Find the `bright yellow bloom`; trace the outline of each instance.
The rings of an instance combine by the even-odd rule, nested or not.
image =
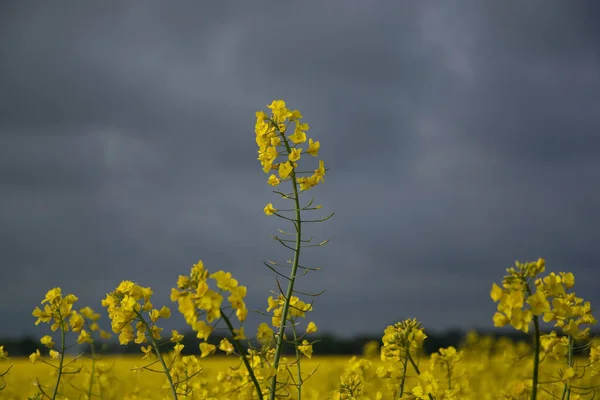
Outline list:
[[[569,272],[570,273],[560,273],[562,280],[563,283],[566,289],[570,289],[574,286],[575,282],[575,278],[573,273]]]
[[[57,287],[52,289],[47,292],[45,298],[41,301],[41,305],[47,302],[51,304],[53,304],[58,301],[62,298],[61,288]]]
[[[242,322],[246,319],[248,312],[247,308],[245,306],[242,308],[238,308],[236,311],[236,316],[240,322]]]
[[[201,358],[204,358],[212,354],[216,351],[216,346],[204,342],[199,345],[199,346],[201,353]]]
[[[222,271],[218,271],[208,276],[216,281],[218,287],[223,290],[230,291],[234,290],[238,285],[238,281],[231,276],[233,275],[229,272]],[[272,204],[271,207],[272,209]]]
[[[141,358],[144,359],[148,359],[153,358],[152,347],[152,345],[148,345],[147,347],[145,346],[141,346],[141,350],[144,354],[145,355]]]
[[[86,330],[82,329],[80,332],[79,337],[78,335],[77,343],[91,343],[93,342],[93,338],[91,336]]]
[[[222,339],[219,345],[219,349],[229,354],[233,353],[234,349],[233,345],[225,338],[223,339]]]
[[[287,109],[285,101],[281,100],[275,100],[269,105],[266,106],[272,110],[273,119],[276,123],[280,123],[284,121],[293,115],[291,111]]]
[[[179,312],[183,315],[185,319],[187,324],[192,325],[196,321],[197,317],[196,308],[193,301],[191,300],[190,296],[183,296],[178,298],[178,308]]]
[[[159,310],[155,309],[152,309],[150,313],[150,318],[152,322],[156,322],[159,318],[160,317]]]
[[[293,148],[288,156],[288,159],[293,162],[294,162],[298,161],[301,157],[301,153],[302,149],[300,148]]]
[[[36,349],[36,352],[31,354],[29,357],[30,361],[34,364],[39,360],[43,359],[40,353],[39,349]]]
[[[313,349],[311,344],[306,340],[303,340],[302,344],[297,347],[299,351],[307,357],[310,358],[312,358]]]
[[[134,336],[133,329],[130,325],[125,325],[123,329],[120,332],[119,337],[119,341],[121,345],[125,345],[134,340]]]
[[[260,342],[264,344],[273,341],[274,331],[265,323],[261,323],[258,328],[257,333],[257,338]]]
[[[315,323],[311,321],[311,322],[308,323],[306,331],[307,334],[313,333],[317,331],[317,327]]]
[[[319,167],[315,172],[313,176],[317,183],[322,182],[324,182],[323,176],[324,177],[326,173],[326,171],[324,167],[324,162],[321,160],[319,160]]]
[[[308,190],[317,185],[318,183],[317,179],[313,176],[309,177],[301,177],[297,178],[297,183],[299,184],[300,190]]]
[[[281,181],[276,175],[272,174],[271,174],[267,181],[269,185],[274,186],[274,187],[279,185]]]
[[[177,343],[180,342],[184,339],[184,335],[180,334],[177,330],[172,330],[172,335],[170,341],[173,342]]]
[[[539,316],[545,312],[550,310],[550,304],[542,291],[536,291],[536,293],[532,295],[527,299],[527,303],[531,306],[531,310],[534,316]]]
[[[139,330],[136,332],[136,336],[134,340],[134,343],[138,344],[147,343],[147,338],[145,333],[143,330]]]
[[[296,128],[293,134],[289,136],[289,138],[292,142],[296,144],[300,144],[306,142],[307,137],[305,132],[297,128]]]
[[[297,110],[293,110],[289,118],[290,122],[291,120],[292,122],[303,118],[302,114]]]
[[[174,354],[173,357],[176,357],[180,354],[184,347],[184,345],[180,343],[178,343],[174,346],[173,351]]]
[[[121,294],[130,294],[130,293],[135,296],[134,289],[136,285],[134,282],[127,280],[123,280],[116,289],[115,292]]]
[[[268,203],[264,208],[264,213],[267,215],[272,215],[278,211],[279,210],[273,207],[272,203]]]
[[[293,170],[293,168],[292,164],[288,161],[285,162],[280,164],[278,170],[279,175],[281,179],[285,179],[288,178]]]
[[[210,325],[203,321],[198,321],[194,324],[193,328],[194,330],[197,334],[197,338],[202,339],[206,341],[209,337],[212,332],[213,332],[214,328]]]
[[[505,315],[499,312],[496,312],[493,317],[494,326],[497,327],[503,327],[509,323],[509,318]]]
[[[35,321],[35,325],[37,325],[41,322],[47,323],[51,321],[52,319],[52,312],[49,306],[46,305],[44,311],[43,311],[38,307],[35,308],[32,313],[33,316],[39,318]]]
[[[170,317],[171,316],[171,312],[169,308],[165,306],[163,306],[160,311],[159,314],[160,318],[166,319]]]
[[[490,296],[494,302],[498,302],[501,298],[503,293],[504,293],[502,289],[495,283],[493,283],[491,293],[490,291]]]
[[[69,323],[73,332],[79,332],[83,329],[84,325],[84,319],[82,315],[76,312],[73,312],[70,319]]]
[[[152,326],[151,331],[151,336],[156,340],[162,339],[160,333],[162,332],[163,328],[161,328],[155,325],[156,326]]]
[[[57,351],[53,349],[52,348],[49,352],[50,357],[54,360],[58,360],[60,356],[60,353]]]
[[[40,340],[40,342],[44,345],[49,348],[53,348],[55,345],[55,343],[50,335],[44,335]]]
[[[312,141],[314,140],[309,138],[309,145],[307,151],[306,149],[306,153],[317,158],[320,147],[320,142],[318,141],[314,142]]]
[[[241,340],[246,339],[243,326],[241,328],[233,330],[235,336],[234,337],[235,340]]]

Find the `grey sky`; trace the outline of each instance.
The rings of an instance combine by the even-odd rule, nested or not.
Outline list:
[[[600,175],[600,31],[595,23],[600,17],[599,3],[547,1],[415,2],[332,1],[287,2],[26,2],[4,2],[0,9],[0,255],[0,335],[41,332],[30,313],[50,288],[58,286],[81,297],[78,306],[89,305],[100,311],[100,300],[124,278],[155,289],[155,305],[169,304],[170,287],[200,258],[210,270],[226,269],[249,288],[249,309],[265,309],[269,289],[275,289],[274,274],[261,265],[264,259],[286,260],[288,255],[268,236],[291,226],[261,212],[266,202],[278,203],[255,156],[254,114],[275,99],[284,99],[290,108],[299,109],[311,127],[308,135],[321,142],[320,157],[330,169],[324,184],[312,192],[325,213],[336,211],[334,219],[308,229],[319,239],[334,238],[326,247],[304,252],[304,263],[325,269],[299,281],[299,290],[328,290],[316,302],[312,318],[322,330],[346,335],[382,332],[386,325],[407,317],[418,317],[428,329],[491,327],[495,306],[489,297],[490,288],[518,258],[523,261],[546,257],[549,271],[574,271],[577,294],[600,305],[598,290]],[[264,320],[251,313],[247,330]],[[165,328],[186,328],[176,317]]]

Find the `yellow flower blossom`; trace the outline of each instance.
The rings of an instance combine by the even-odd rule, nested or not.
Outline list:
[[[321,142],[317,141],[316,142],[309,138],[309,145],[307,151],[306,149],[306,153],[314,157],[317,157],[320,147],[320,143]]]
[[[50,335],[44,335],[40,340],[40,342],[44,345],[49,348],[53,348],[55,345],[55,343]]]
[[[312,358],[313,349],[311,344],[306,340],[303,340],[301,345],[298,345],[297,347],[299,351],[307,357],[310,358]]]
[[[282,180],[288,178],[293,170],[293,168],[292,164],[288,161],[287,161],[280,164],[278,170],[279,176]]]
[[[36,352],[31,354],[29,357],[30,361],[34,364],[38,361],[42,359],[42,357],[38,348],[37,350],[36,348]]]
[[[306,331],[307,334],[313,333],[317,331],[317,327],[315,323],[311,321],[311,322],[308,323]]]
[[[199,346],[201,353],[201,358],[204,358],[216,352],[216,346],[204,342],[199,345]]]
[[[272,215],[278,211],[278,209],[274,208],[272,203],[268,203],[264,208],[264,213],[267,215]]]
[[[80,332],[79,337],[78,335],[77,343],[92,343],[93,341],[93,339],[88,332],[84,329],[83,328]]]
[[[268,179],[268,184],[272,186],[278,186],[281,182],[281,181],[275,174],[271,174],[269,178]]]
[[[295,162],[299,160],[301,157],[302,148],[293,148],[288,156],[289,161]]]
[[[234,349],[233,345],[225,338],[221,340],[218,348],[228,354],[229,354],[233,353]]]

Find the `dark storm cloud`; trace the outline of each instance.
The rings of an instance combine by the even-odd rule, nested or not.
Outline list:
[[[4,6],[0,23],[0,127],[2,286],[0,293],[1,335],[33,332],[31,311],[51,286],[80,295],[81,304],[100,308],[99,301],[123,279],[133,279],[157,292],[155,304],[168,303],[169,288],[200,258],[211,269],[229,269],[249,290],[250,309],[265,308],[268,289],[275,289],[273,274],[260,264],[262,260],[284,261],[289,257],[268,236],[289,227],[261,213],[266,202],[276,202],[257,161],[253,134],[254,112],[279,97],[300,110],[312,128],[308,135],[322,141],[320,157],[331,170],[313,196],[336,217],[306,230],[318,240],[334,237],[327,246],[305,252],[302,263],[326,269],[300,281],[301,290],[328,290],[316,303],[313,317],[320,328],[346,334],[381,330],[394,320],[415,316],[433,330],[454,326],[490,328],[493,308],[488,289],[514,261],[547,257],[549,270],[572,270],[578,278],[578,293],[597,304],[600,300],[593,287],[600,258],[594,248],[600,238],[594,223],[598,214],[600,100],[598,7],[552,2],[481,2],[379,3],[336,1],[295,4],[215,3],[209,8],[193,2],[150,2],[66,3],[62,6],[16,2]],[[177,318],[170,327],[183,328]]]

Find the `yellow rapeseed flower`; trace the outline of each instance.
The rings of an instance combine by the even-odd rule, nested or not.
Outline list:
[[[44,345],[49,348],[53,348],[55,345],[55,343],[50,335],[44,335],[40,340],[40,342]]]
[[[35,353],[32,353],[29,357],[30,361],[34,364],[39,360],[43,359],[42,358],[41,354],[39,350],[40,349],[36,349]]]
[[[264,213],[267,215],[272,215],[278,211],[276,208],[274,208],[272,203],[268,203],[264,208]]]
[[[315,323],[311,321],[312,322],[309,322],[307,326],[306,333],[308,334],[312,333],[317,332],[317,327]]]
[[[225,338],[223,338],[220,342],[219,346],[218,348],[223,351],[229,354],[233,353],[234,349],[233,345]]]
[[[307,357],[310,358],[312,358],[313,349],[311,344],[306,340],[303,340],[301,345],[298,345],[298,350]]]
[[[201,353],[201,358],[204,358],[216,352],[216,346],[205,342],[204,342],[199,345],[199,346]]]
[[[282,180],[288,178],[293,170],[293,166],[292,165],[289,161],[285,161],[287,162],[280,163],[278,170],[279,176]]]

